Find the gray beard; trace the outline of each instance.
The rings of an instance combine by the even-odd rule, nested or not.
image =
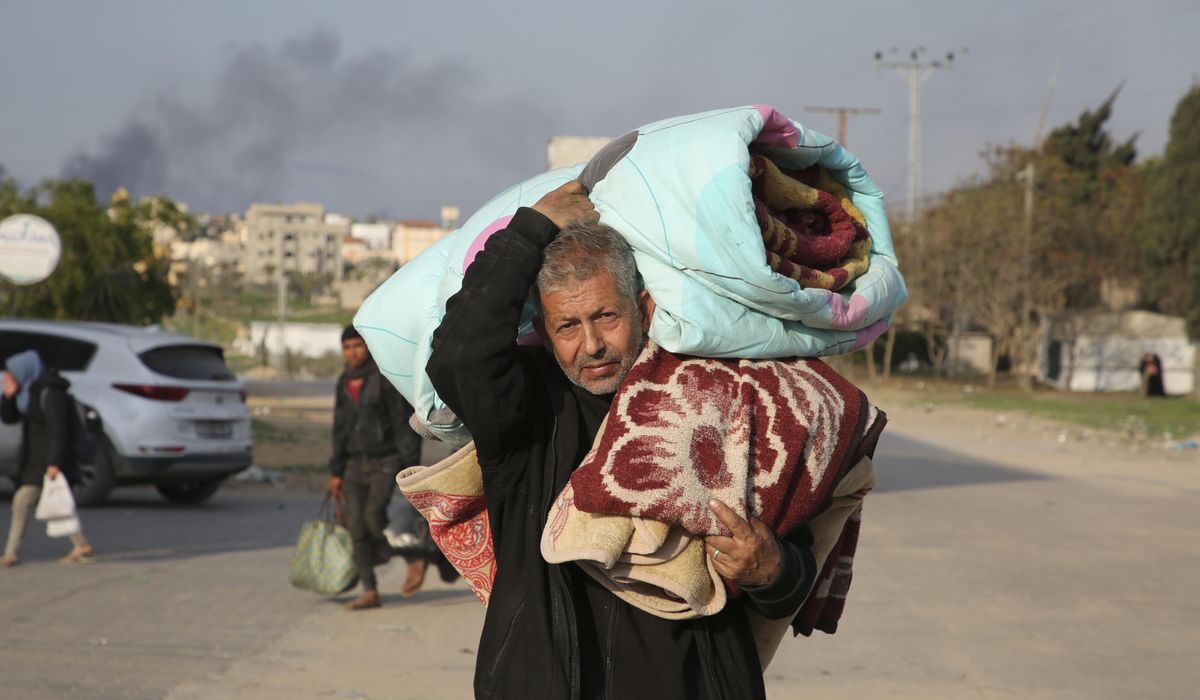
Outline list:
[[[582,382],[582,363],[578,371],[564,364],[555,351],[551,353],[567,378],[575,385],[595,395],[605,395],[615,393],[622,383],[648,341],[648,335],[644,334],[636,350],[628,360],[628,365],[624,364],[624,358],[608,352],[601,358],[589,357],[587,363],[598,361],[610,361],[617,360],[621,362],[621,368],[617,376],[607,379],[601,384],[597,386],[590,386]]]

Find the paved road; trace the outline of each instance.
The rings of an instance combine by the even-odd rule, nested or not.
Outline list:
[[[317,497],[259,489],[223,490],[206,505],[187,507],[169,505],[150,489],[119,489],[105,506],[82,511],[85,531],[99,552],[98,563],[68,567],[54,561],[70,547],[64,540],[48,540],[39,524],[32,523],[20,566],[0,572],[0,698],[160,699],[177,683],[219,672],[237,658],[256,652],[320,601],[288,588],[286,577],[291,548],[301,522],[315,512]],[[10,512],[7,495],[0,505],[0,518],[6,533]]]
[[[1200,672],[1193,657],[1200,644],[1200,511],[1195,483],[1080,468],[1069,474],[1006,467],[957,454],[892,433],[885,437],[878,459],[881,485],[868,499],[854,582],[839,634],[786,641],[766,675],[772,698],[1193,698]],[[296,528],[315,508],[315,497],[261,491],[223,492],[208,506],[182,509],[161,504],[152,493],[124,492],[112,506],[84,512],[88,529],[105,554],[97,564],[69,569],[37,561],[0,574],[0,696],[29,698],[265,698],[466,698],[482,610],[462,588],[437,585],[408,601],[388,594],[385,609],[357,616],[287,588],[283,577]],[[30,542],[29,559],[49,558],[62,548],[39,535]],[[381,581],[385,592],[395,591],[401,569],[392,566]]]
[[[328,397],[332,399],[336,382],[335,378],[325,380],[278,380],[266,381],[246,380],[245,385],[249,396],[256,397]]]

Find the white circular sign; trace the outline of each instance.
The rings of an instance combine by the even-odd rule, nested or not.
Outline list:
[[[34,284],[47,278],[57,266],[61,252],[61,242],[56,230],[49,222],[37,216],[26,214],[17,214],[0,221],[0,275],[19,285]]]

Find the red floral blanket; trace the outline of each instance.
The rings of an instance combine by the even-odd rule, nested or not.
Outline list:
[[[679,525],[695,535],[729,535],[706,504],[714,497],[723,501],[744,517],[752,513],[779,534],[788,534],[825,506],[837,480],[862,457],[861,441],[874,412],[862,392],[818,359],[756,360],[694,358],[665,352],[651,341],[617,393],[605,427],[592,450],[571,478],[576,506],[586,512],[637,516]]]

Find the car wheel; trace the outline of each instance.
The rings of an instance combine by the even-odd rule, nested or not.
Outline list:
[[[215,494],[221,485],[222,479],[205,480],[159,484],[155,487],[161,495],[169,501],[174,503],[193,504],[203,502]]]
[[[77,466],[78,473],[72,488],[76,503],[81,506],[91,506],[103,503],[107,498],[115,484],[114,469],[114,452],[110,443],[102,437],[96,445],[94,455],[90,462],[80,462]]]

